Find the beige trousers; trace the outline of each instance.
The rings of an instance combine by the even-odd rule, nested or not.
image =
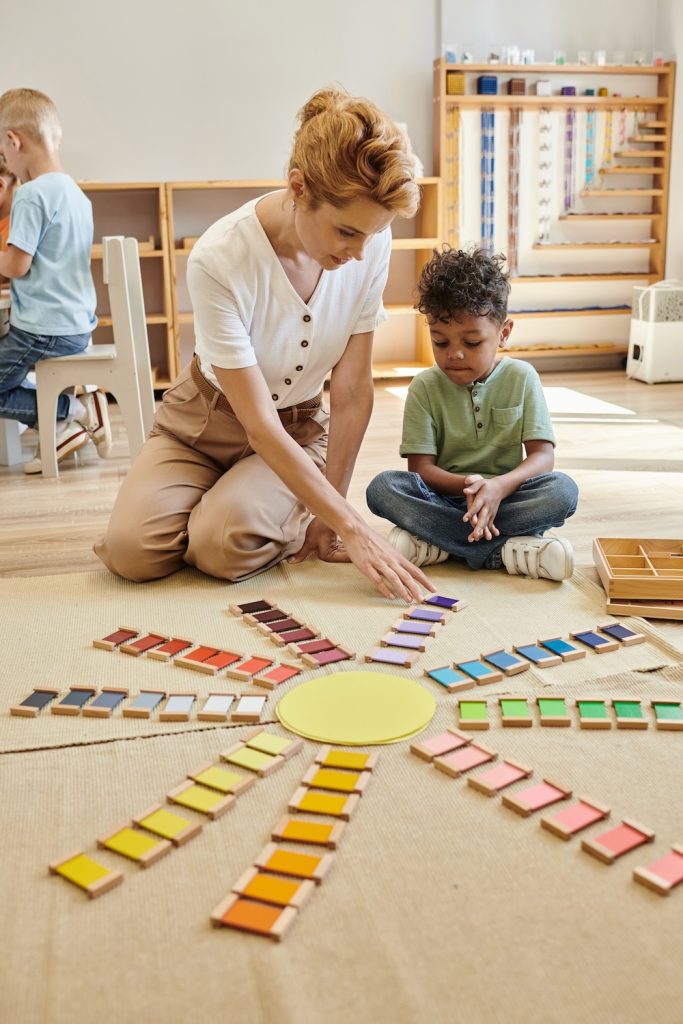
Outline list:
[[[123,483],[116,500],[107,532],[93,549],[112,572],[137,583],[164,577],[189,564],[212,576],[233,581],[243,579],[267,569],[298,550],[300,529],[311,514],[270,467],[249,446],[245,432],[222,394],[203,379],[201,389],[196,385],[197,367],[193,374],[189,366],[165,394],[150,436]],[[320,470],[324,473],[329,415],[322,406],[312,413],[295,408],[281,417],[285,431],[297,442]]]

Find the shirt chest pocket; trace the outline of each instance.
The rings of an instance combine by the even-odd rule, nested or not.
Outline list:
[[[491,417],[494,433],[499,436],[504,443],[521,443],[522,435],[523,413],[523,406],[519,406],[504,408],[491,408]]]

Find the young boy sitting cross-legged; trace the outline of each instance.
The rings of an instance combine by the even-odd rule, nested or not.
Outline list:
[[[553,471],[555,438],[539,377],[530,364],[510,357],[497,361],[498,350],[506,345],[514,323],[506,317],[509,283],[501,268],[505,258],[481,250],[457,251],[445,245],[425,267],[420,278],[417,308],[427,317],[436,365],[418,374],[408,389],[400,454],[408,459],[408,471],[385,471],[373,479],[366,492],[370,510],[398,525],[390,533],[390,542],[414,564],[423,566],[453,557],[464,559],[471,568],[505,569],[510,573],[561,581],[573,574],[573,552],[568,540],[545,534],[550,527],[560,527],[576,510],[579,489],[569,476]]]

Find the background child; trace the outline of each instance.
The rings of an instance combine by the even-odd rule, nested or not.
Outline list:
[[[420,278],[418,308],[427,317],[436,365],[417,375],[411,384],[405,405],[401,454],[408,458],[408,471],[385,471],[373,479],[366,492],[369,509],[398,525],[390,533],[389,542],[417,566],[443,561],[451,555],[464,559],[471,568],[505,568],[509,573],[560,580],[570,577],[573,569],[573,552],[567,539],[541,536],[551,527],[560,527],[576,508],[579,491],[572,478],[553,471],[555,438],[539,378],[532,365],[516,359],[497,360],[497,351],[507,343],[513,324],[507,317],[508,281],[501,268],[505,257],[491,256],[483,250],[457,251],[445,245],[425,267]]]
[[[37,423],[37,402],[35,389],[25,378],[38,360],[81,352],[88,344],[97,321],[95,315],[96,298],[89,263],[93,234],[92,206],[72,178],[64,172],[59,155],[61,130],[55,105],[44,93],[29,89],[13,89],[0,96],[0,154],[9,172],[22,182],[13,196],[7,252],[0,252],[0,273],[11,280],[10,330],[0,344],[0,417],[18,420],[34,428]],[[106,397],[98,391],[79,398],[62,393],[58,401],[57,456],[59,460],[94,439],[102,456],[107,456],[112,445]],[[25,465],[26,472],[40,472],[39,458]]]

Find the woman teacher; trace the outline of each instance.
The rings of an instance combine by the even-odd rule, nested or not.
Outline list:
[[[193,307],[196,342],[194,359],[165,394],[150,436],[121,487],[105,537],[94,548],[111,572],[138,582],[161,578],[189,564],[212,576],[232,581],[243,580],[288,558],[298,562],[314,552],[324,561],[352,561],[384,596],[412,600],[433,589],[423,574],[369,527],[345,497],[372,408],[371,354],[374,329],[385,319],[381,298],[388,272],[393,218],[414,215],[420,200],[406,134],[370,102],[330,89],[317,92],[300,112],[286,187],[249,202],[210,227],[196,244],[188,261],[187,281]],[[330,413],[323,406],[322,389],[326,375],[330,373]],[[301,547],[300,528],[312,515]]]

